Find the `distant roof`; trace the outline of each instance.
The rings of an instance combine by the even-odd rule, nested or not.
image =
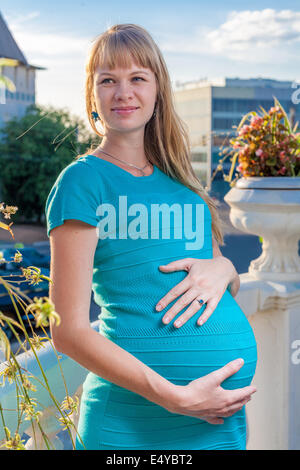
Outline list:
[[[179,91],[179,90],[192,89],[202,87],[212,86],[219,87],[253,87],[276,88],[286,88],[290,89],[292,85],[292,81],[283,81],[261,77],[244,79],[238,78],[228,78],[224,77],[208,79],[207,77],[201,79],[192,81],[184,82],[177,81],[175,84],[175,89]]]
[[[27,67],[31,67],[37,69],[44,69],[44,67],[39,67],[31,65],[27,62],[27,60],[14,39],[12,34],[9,30],[7,25],[0,12],[0,57],[8,58],[18,60],[22,64],[26,65]]]

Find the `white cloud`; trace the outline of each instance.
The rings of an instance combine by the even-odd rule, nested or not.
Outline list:
[[[208,33],[207,37],[211,44],[211,47],[214,52],[224,54],[230,58],[235,59],[243,59],[244,55],[250,52],[258,53],[257,59],[262,58],[264,54],[270,57],[270,52],[279,46],[279,48],[287,48],[300,41],[300,13],[289,10],[276,11],[272,8],[259,11],[255,11],[231,12],[226,22],[216,29]]]
[[[17,42],[21,47],[29,62],[34,55],[35,60],[42,60],[44,63],[48,58],[55,57],[59,58],[62,56],[81,54],[86,54],[90,42],[90,38],[84,38],[68,36],[63,34],[34,32],[22,30],[12,31]]]
[[[40,25],[34,20],[39,16],[39,12],[33,12],[26,15],[6,19],[8,26],[14,37],[29,63],[36,66],[41,66],[47,69],[43,71],[37,71],[37,103],[46,105],[51,104],[59,108],[66,107],[85,119],[84,98],[84,88],[85,66],[88,50],[94,38],[95,37],[81,37],[54,31],[52,32],[40,30]]]
[[[277,11],[273,9],[265,9],[253,11],[232,11],[228,16],[225,22],[215,29],[209,29],[205,27],[200,27],[190,34],[174,35],[161,35],[160,45],[164,51],[169,52],[202,54],[220,56],[233,60],[257,63],[285,62],[289,60],[295,59],[299,56],[300,34],[300,12],[289,10]]]
[[[35,63],[42,62],[42,65],[47,66],[47,62],[49,59],[53,64],[53,58],[57,58],[58,62],[64,55],[68,61],[70,55],[74,56],[81,55],[83,56],[87,54],[89,46],[93,38],[75,36],[54,32],[46,32],[40,31],[38,27],[34,23],[30,26],[24,27],[24,23],[29,22],[40,16],[39,12],[32,12],[26,15],[12,18],[7,20],[9,28],[22,51],[29,62],[34,61]]]

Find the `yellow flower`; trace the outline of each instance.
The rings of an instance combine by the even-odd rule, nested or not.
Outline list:
[[[21,440],[21,439],[20,435],[16,432],[13,438],[11,438],[11,434],[8,428],[6,427],[4,427],[4,429],[6,433],[7,438],[5,442],[0,447],[6,447],[7,449],[18,450],[26,450],[26,449],[23,443],[26,440]]]
[[[1,386],[5,386],[5,382],[6,378],[11,384],[15,380],[17,371],[17,367],[14,363],[10,363],[8,367],[7,367],[1,372],[0,373],[0,378],[2,375],[3,379]]]
[[[4,203],[1,203],[0,208],[0,213],[1,211],[4,215],[5,220],[6,219],[10,219],[10,215],[13,214],[15,214],[17,212],[18,208],[17,206],[8,206],[6,205],[5,209],[4,207]]]
[[[74,410],[75,411],[77,415],[78,412],[79,400],[78,396],[75,396],[75,399],[67,395],[61,404],[61,409],[64,410],[70,410],[69,415],[73,414]]]
[[[41,411],[35,411],[35,409],[33,409],[37,406],[36,402],[31,399],[30,402],[31,403],[21,402],[20,405],[20,410],[24,412],[25,414],[25,420],[29,420],[34,419],[38,422],[39,421],[39,417],[43,414],[42,413]]]
[[[65,415],[65,416],[58,418],[59,423],[60,421],[61,426],[65,426],[63,428],[63,430],[65,430],[72,427],[74,425],[71,419],[68,418],[68,415]]]
[[[15,252],[14,259],[13,261],[17,263],[22,261],[23,258],[22,253],[18,252],[20,251],[18,249],[16,254]]]
[[[23,383],[22,381],[24,388],[27,388],[25,389],[30,390],[35,392],[37,390],[35,386],[35,385],[32,384],[28,379],[28,377],[34,377],[30,375],[27,375],[29,376],[22,374],[23,379]]]
[[[37,350],[38,350],[46,346],[42,343],[45,342],[50,340],[46,337],[41,337],[34,332],[30,340],[32,344],[35,348]]]
[[[49,323],[54,323],[58,326],[60,323],[60,317],[58,313],[54,309],[54,305],[48,297],[41,297],[43,298],[34,297],[34,302],[26,307],[26,312],[31,311],[35,317],[36,323],[36,327],[45,326],[43,327],[48,327]]]
[[[40,268],[34,266],[30,266],[26,268],[21,267],[22,272],[27,281],[31,281],[29,285],[33,284],[35,285],[39,283],[44,279],[49,281],[52,282],[50,278],[47,276],[41,274],[41,272]]]

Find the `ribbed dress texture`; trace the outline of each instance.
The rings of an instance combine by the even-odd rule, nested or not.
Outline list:
[[[183,386],[196,379],[220,368],[236,358],[244,358],[244,366],[221,384],[224,389],[236,389],[250,385],[256,369],[257,347],[253,331],[245,315],[227,289],[211,316],[203,326],[196,325],[197,319],[205,309],[205,305],[179,329],[173,325],[175,318],[167,326],[161,321],[164,315],[179,298],[174,299],[160,313],[155,310],[156,303],[189,274],[183,270],[164,273],[158,267],[183,258],[212,259],[212,244],[211,215],[206,202],[197,194],[163,172],[156,165],[151,175],[138,177],[110,162],[93,155],[85,155],[74,161],[62,170],[51,189],[45,205],[48,237],[53,228],[62,225],[66,219],[79,219],[97,228],[98,242],[94,258],[92,289],[95,301],[101,307],[99,332],[137,358],[173,384]],[[230,417],[224,418],[224,425],[214,425],[198,418],[173,413],[135,393],[116,385],[89,371],[83,384],[78,431],[84,447],[77,436],[75,449],[82,450],[155,450],[246,449],[246,420],[245,407]],[[191,234],[197,230],[202,234],[202,243],[198,246]],[[186,310],[188,305],[177,314],[176,319]]]

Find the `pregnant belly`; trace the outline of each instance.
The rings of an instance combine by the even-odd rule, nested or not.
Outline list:
[[[162,312],[149,316],[145,322],[139,316],[138,321],[134,322],[133,318],[127,317],[126,322],[122,321],[125,317],[119,316],[117,332],[117,337],[114,341],[121,347],[129,352],[169,381],[177,385],[185,385],[195,379],[203,376],[222,367],[232,360],[239,358],[244,358],[244,365],[239,371],[224,381],[221,385],[228,390],[248,386],[251,382],[255,373],[257,358],[257,349],[256,342],[252,328],[243,312],[230,293],[226,291],[213,313],[204,325],[199,326],[196,322],[200,312],[185,323],[180,329],[173,326],[174,320],[168,325],[164,325],[161,320],[165,311],[169,309],[171,304]],[[203,306],[201,311],[205,311]]]

